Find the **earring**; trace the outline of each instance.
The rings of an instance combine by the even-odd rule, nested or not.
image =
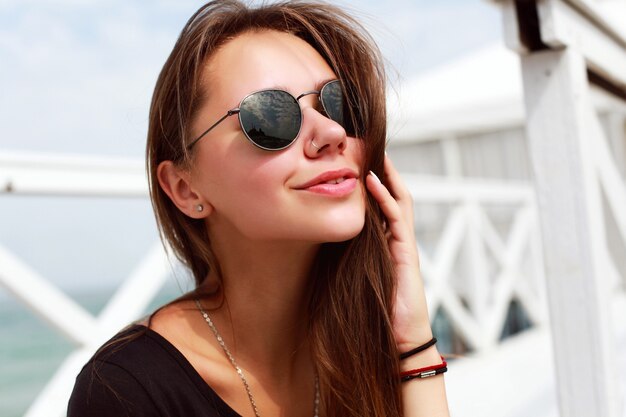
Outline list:
[[[196,207],[196,211],[198,212],[202,212],[204,209],[203,205],[202,204],[198,204]]]
[[[321,151],[321,148],[315,144],[314,140],[312,138],[311,143],[311,145],[319,151],[320,149]]]

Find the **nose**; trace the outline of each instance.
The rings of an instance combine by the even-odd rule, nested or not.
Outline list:
[[[301,132],[305,154],[310,158],[318,158],[324,155],[339,153],[343,153],[346,149],[348,144],[347,137],[345,130],[341,125],[322,114],[313,107],[307,107],[302,110],[303,118],[303,132]]]

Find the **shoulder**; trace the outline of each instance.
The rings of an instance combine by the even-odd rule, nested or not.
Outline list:
[[[206,416],[230,416],[227,407],[194,370],[179,351],[165,339],[157,333],[144,326],[133,325],[119,333],[101,347],[82,369],[77,378],[68,406],[68,417],[77,417],[88,416],[92,417],[127,416],[140,417],[189,415]],[[223,414],[220,409],[227,410]]]
[[[77,377],[68,407],[68,416],[111,416],[115,415],[126,416],[155,416],[160,415],[155,407],[155,403],[152,399],[153,394],[146,383],[145,361],[160,355],[159,351],[147,335],[147,328],[140,326],[132,326],[119,333],[101,347],[95,355],[85,365]]]

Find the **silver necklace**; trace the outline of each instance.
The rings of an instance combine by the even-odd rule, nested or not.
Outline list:
[[[219,344],[234,368],[241,379],[256,417],[260,417],[260,414],[248,383],[241,368],[237,364],[233,356],[230,352],[225,343],[211,319],[204,309],[202,307],[198,299],[194,299],[199,311],[209,326],[216,338]],[[319,385],[319,379],[316,373],[315,380],[315,388],[314,411],[314,417],[319,417],[319,404],[320,400]]]

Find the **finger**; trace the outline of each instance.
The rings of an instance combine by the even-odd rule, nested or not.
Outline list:
[[[398,200],[402,199],[406,199],[411,196],[406,187],[405,187],[400,175],[393,164],[392,160],[385,154],[384,163],[384,172],[386,181],[389,186],[391,194]]]
[[[391,193],[397,201],[402,210],[407,223],[413,226],[413,198],[401,177],[399,173],[396,169],[391,160],[386,154],[385,157],[385,167],[384,165],[386,179]]]
[[[366,179],[367,188],[378,203],[387,220],[388,229],[394,237],[399,240],[406,240],[410,238],[409,232],[412,232],[412,229],[408,227],[404,214],[398,203],[388,190],[372,172],[370,172]]]
[[[378,177],[371,171],[366,178],[366,185],[368,189],[380,206],[387,220],[387,225],[389,228],[389,223],[399,219],[402,214],[398,205],[395,199],[391,194],[385,185],[383,185]]]

